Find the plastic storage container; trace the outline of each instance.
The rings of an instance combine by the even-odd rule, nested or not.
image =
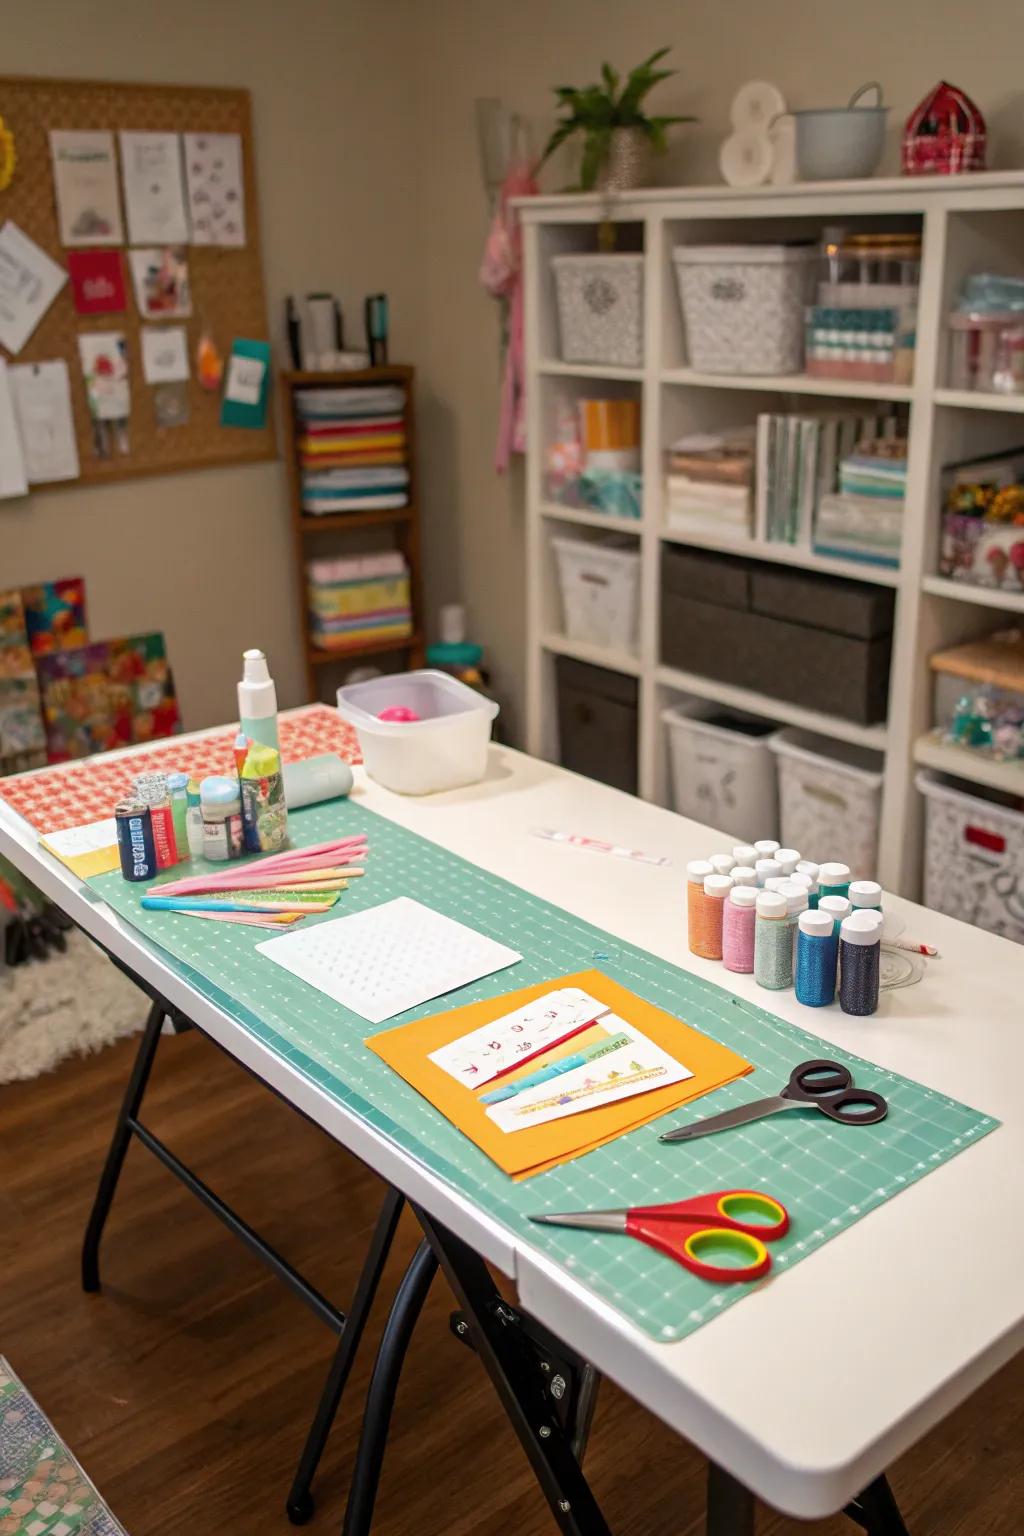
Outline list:
[[[1018,311],[990,312],[953,311],[948,318],[950,333],[949,385],[952,389],[1010,394],[1024,394],[1024,314]]]
[[[593,363],[639,368],[643,364],[643,254],[567,254],[551,258],[556,288],[562,361]]]
[[[879,753],[788,727],[770,737],[770,746],[777,756],[781,835],[785,844],[796,847],[813,860],[841,858],[856,879],[872,878],[876,871],[883,761]]]
[[[640,550],[608,542],[597,542],[552,535],[563,609],[564,631],[568,638],[619,651],[636,652],[638,640]]]
[[[736,374],[788,374],[802,371],[804,340],[804,308],[818,255],[814,248],[777,245],[734,245],[726,246],[674,246],[673,261],[685,323],[690,367],[700,371]]]
[[[752,839],[777,827],[778,815],[776,767],[769,743],[775,727],[763,722],[746,721],[736,716],[718,715],[702,718],[685,705],[671,705],[661,713],[667,729],[675,811],[727,832],[739,839]]]
[[[383,786],[398,793],[416,795],[455,788],[479,781],[486,773],[488,744],[493,721],[500,706],[447,674],[433,669],[380,677],[338,688],[337,705],[340,716],[356,729],[367,772]],[[412,722],[380,721],[380,712],[396,706],[406,706],[420,717]]]
[[[916,777],[916,785],[925,798],[924,901],[928,907],[1024,944],[1024,885],[1020,879],[1024,864],[1024,811],[979,796],[940,775],[922,771]]]

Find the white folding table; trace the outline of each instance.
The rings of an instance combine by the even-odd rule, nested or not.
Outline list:
[[[117,962],[375,1171],[412,1204],[434,1246],[406,1276],[407,1291],[423,1290],[439,1257],[467,1314],[458,1263],[484,1260],[514,1281],[519,1310],[544,1341],[592,1365],[701,1449],[711,1462],[709,1530],[741,1536],[752,1530],[752,1494],[797,1517],[821,1517],[844,1507],[876,1536],[905,1530],[881,1480],[886,1467],[1013,1356],[1024,1337],[1024,951],[1006,941],[895,898],[886,903],[905,918],[907,934],[939,946],[921,983],[886,995],[879,1013],[867,1020],[816,1009],[811,1026],[826,1040],[998,1117],[1001,1127],[680,1343],[659,1344],[590,1292],[563,1269],[322,1090],[225,1014],[77,878],[39,847],[34,830],[0,802],[0,850]],[[493,747],[486,780],[471,788],[417,800],[392,795],[356,771],[356,792],[367,807],[596,925],[754,1001],[764,1001],[753,981],[688,954],[685,937],[684,863],[730,846],[729,838],[669,812],[507,749]],[[488,1338],[476,1341],[563,1531],[585,1533],[607,1530],[575,1463],[564,1460],[582,1435],[529,1422],[531,1408],[494,1369]],[[667,857],[665,866],[637,862],[537,837],[538,827],[569,831]],[[806,1027],[809,1017],[791,992],[771,996],[772,1011]],[[417,1307],[395,1317],[390,1344],[399,1359]],[[383,1446],[380,1436],[363,1469],[373,1480]],[[879,1499],[859,1502],[875,1486]]]

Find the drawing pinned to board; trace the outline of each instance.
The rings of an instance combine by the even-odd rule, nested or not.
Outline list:
[[[192,309],[187,251],[181,245],[130,250],[129,255],[136,300],[140,314],[147,320],[190,318]]]
[[[108,131],[71,130],[51,130],[49,136],[61,240],[64,246],[98,246],[123,243],[124,238],[118,190],[113,134]]]
[[[78,479],[80,468],[72,412],[68,365],[63,359],[16,365],[10,368],[10,380],[29,484]]]
[[[128,424],[130,401],[126,340],[122,332],[81,333],[77,338],[93,429],[93,441],[97,458],[110,458],[114,452],[125,456],[129,451]]]
[[[121,313],[126,309],[126,292],[121,253],[117,250],[69,251],[67,259],[73,300],[76,311],[83,315]]]
[[[27,472],[17,425],[7,363],[0,358],[0,498],[21,497],[28,492]]]
[[[161,327],[147,326],[141,328],[141,342],[143,375],[146,382],[153,385],[187,380],[189,373],[186,329],[182,326]]]
[[[221,409],[220,425],[247,428],[261,428],[266,418],[270,355],[270,345],[263,341],[238,338],[233,343]]]
[[[204,325],[201,330],[196,345],[196,372],[200,387],[207,392],[217,392],[220,388],[224,372],[224,358],[208,327]]]
[[[0,229],[0,344],[15,355],[21,350],[67,280],[67,273],[9,218]]]
[[[185,133],[184,140],[186,174],[193,245],[201,246],[243,247],[245,243],[245,209],[241,136],[236,133]]]
[[[162,428],[170,428],[186,425],[190,418],[190,410],[187,384],[183,382],[172,382],[160,386],[154,390],[153,402],[156,425]]]
[[[138,132],[122,130],[119,135],[123,184],[130,245],[186,243],[189,237],[182,172],[180,135],[173,133]]]

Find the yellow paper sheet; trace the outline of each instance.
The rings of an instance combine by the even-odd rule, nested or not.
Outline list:
[[[82,879],[116,870],[120,865],[115,818],[108,818],[100,821],[73,828],[42,834],[39,842]]]
[[[753,1070],[743,1058],[616,983],[595,969],[548,981],[408,1024],[367,1039],[365,1044],[395,1070],[491,1158],[507,1174],[521,1179],[579,1156]],[[575,986],[587,991],[692,1071],[692,1078],[624,1100],[511,1133],[502,1132],[488,1116],[477,1095],[429,1060],[430,1053],[558,988]],[[590,1034],[573,1039],[570,1049],[577,1050]],[[522,1070],[537,1070],[537,1061]]]

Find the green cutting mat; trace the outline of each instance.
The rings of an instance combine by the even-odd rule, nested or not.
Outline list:
[[[747,1285],[713,1287],[637,1242],[621,1237],[534,1226],[528,1213],[658,1202],[729,1187],[761,1187],[782,1200],[792,1215],[791,1232],[771,1249],[778,1274],[992,1129],[998,1122],[922,1085],[847,1055],[859,1085],[880,1089],[891,1105],[888,1120],[869,1128],[843,1128],[810,1111],[759,1122],[726,1135],[675,1146],[659,1144],[659,1131],[780,1089],[796,1063],[837,1052],[823,1040],[612,936],[350,801],[301,811],[290,818],[291,841],[299,846],[365,830],[371,844],[366,876],[352,884],[333,911],[339,917],[405,894],[521,951],[521,963],[375,1027],[254,951],[267,932],[140,909],[143,885],[126,884],[116,872],[89,881],[114,909],[182,963],[181,972],[219,1007],[319,1085],[521,1236],[549,1254],[646,1332],[664,1341],[682,1338],[746,1293]],[[593,967],[746,1057],[756,1072],[570,1163],[516,1184],[361,1042],[378,1029]]]

